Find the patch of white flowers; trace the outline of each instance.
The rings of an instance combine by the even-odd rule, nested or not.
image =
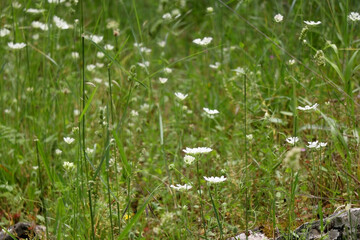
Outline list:
[[[212,151],[212,149],[207,147],[190,148],[188,148],[188,147],[182,151],[186,153],[187,154],[194,155],[208,153]]]
[[[349,20],[354,21],[352,22],[360,21],[360,14],[357,12],[351,12],[348,16]]]
[[[187,184],[182,185],[178,184],[175,185],[177,186],[171,185],[170,187],[174,189],[179,191],[188,190],[192,188],[192,186]]]
[[[207,182],[212,183],[219,183],[223,182],[227,180],[228,179],[223,176],[219,177],[205,177],[204,175],[204,178]]]
[[[304,21],[305,24],[309,26],[315,26],[321,24],[321,21],[316,21],[318,22],[312,21]]]
[[[193,39],[193,43],[194,43],[201,46],[205,46],[209,44],[210,44],[213,39],[212,37],[205,37],[202,39],[198,38],[194,40]]]

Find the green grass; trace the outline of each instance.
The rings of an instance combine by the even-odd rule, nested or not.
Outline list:
[[[247,0],[241,1],[137,0],[69,1],[57,4],[38,0],[0,1],[0,29],[8,29],[11,33],[0,38],[0,158],[0,227],[5,228],[18,221],[34,222],[47,226],[47,235],[58,239],[225,239],[258,227],[262,228],[268,237],[274,237],[278,231],[290,237],[292,230],[304,222],[323,218],[342,205],[359,206],[360,159],[359,114],[359,40],[356,31],[360,23],[348,20],[349,13],[360,11],[355,1],[316,0],[274,1]],[[185,147],[211,147],[213,152],[196,156],[193,165],[184,164]],[[300,155],[286,155],[293,147],[285,139],[294,136],[300,138],[294,147],[301,148]],[[62,30],[52,21],[55,14],[70,25],[69,29]],[[203,176],[227,177],[223,183],[207,184]],[[192,40],[212,36],[212,42],[205,46],[196,45]],[[311,150],[306,142],[328,142],[326,147]],[[305,34],[301,34],[306,20],[321,21],[320,25],[308,27]],[[190,190],[178,191],[169,186],[184,183],[192,185]],[[9,42],[26,43],[26,48],[15,50],[7,46]],[[32,26],[34,20],[47,24],[48,30],[43,31]],[[318,110],[303,111],[296,108],[319,103]],[[220,112],[211,119],[202,108],[216,109]],[[40,14],[29,13],[23,10],[28,8],[45,9]],[[278,24],[273,18],[279,12],[285,19]],[[184,100],[177,99],[175,92],[189,94]],[[100,42],[86,37],[93,34],[104,38]],[[75,142],[67,144],[63,137],[71,137]],[[64,168],[64,162],[74,163],[74,167]],[[162,19],[165,13],[171,13],[171,20]],[[143,68],[139,64],[147,61],[151,64]],[[217,70],[208,66],[220,62]],[[163,84],[159,82],[160,77],[169,79]],[[294,58],[295,64],[288,64]]]

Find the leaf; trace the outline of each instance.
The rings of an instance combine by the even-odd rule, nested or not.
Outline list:
[[[132,173],[131,166],[129,163],[125,154],[123,146],[117,135],[116,131],[114,129],[113,131],[113,135],[115,139],[115,141],[118,147],[120,155],[120,158],[125,168],[125,170],[128,176],[131,176],[131,171]]]
[[[79,118],[79,121],[80,123],[84,115],[89,107],[96,92],[98,88],[97,86],[92,93],[83,110]]]
[[[51,173],[50,168],[49,161],[44,152],[43,147],[40,142],[41,141],[37,141],[37,145],[39,153],[41,157],[42,162],[44,163],[45,169],[49,178],[50,178],[51,182],[54,183],[54,179]]]
[[[159,184],[153,191],[152,191],[145,201],[141,207],[137,212],[131,219],[131,220],[126,226],[118,238],[118,240],[122,239],[127,238],[127,236],[132,227],[137,223],[141,215],[145,209],[150,200],[155,192],[160,186]]]

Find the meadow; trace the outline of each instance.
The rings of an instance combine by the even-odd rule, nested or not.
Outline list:
[[[282,235],[293,240],[291,232],[304,222],[322,219],[337,210],[359,207],[360,179],[360,143],[359,30],[360,24],[359,3],[352,0],[56,0],[1,0],[0,8],[0,230],[20,221],[45,225],[47,239],[224,239],[259,228],[269,239]]]

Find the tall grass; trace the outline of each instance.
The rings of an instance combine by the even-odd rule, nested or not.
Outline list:
[[[358,205],[360,173],[359,148],[359,41],[355,32],[360,22],[349,20],[349,13],[360,11],[354,1],[259,1],[191,1],[187,0],[165,1],[72,1],[59,2],[45,1],[0,1],[1,21],[0,64],[0,227],[5,228],[20,220],[45,225],[47,238],[68,239],[225,239],[243,232],[248,233],[259,226],[268,238],[283,234],[291,239],[293,230],[303,222],[322,219],[341,205]],[[213,150],[206,155],[197,155],[194,163],[185,163],[183,150],[187,147],[209,147]],[[226,181],[208,186],[203,176],[226,177]],[[213,37],[210,44],[202,46],[193,43],[195,38]],[[284,160],[294,148],[300,156],[290,163]],[[328,142],[326,147],[310,149],[307,142]],[[193,188],[179,192],[170,185],[186,184]],[[8,42],[27,43],[23,49],[11,49]],[[317,103],[319,108],[305,111],[299,108]],[[299,141],[293,145],[286,142],[287,137],[298,137]],[[306,20],[321,21],[317,26],[306,26]],[[277,23],[273,17],[280,12],[284,17],[283,21]],[[189,94],[184,100],[177,99],[175,92]],[[56,15],[67,23],[67,28],[53,19]],[[218,110],[218,114],[207,114],[203,108]],[[47,30],[40,30],[35,21],[43,23]],[[74,143],[65,143],[64,137],[74,138]],[[37,13],[28,12],[30,8],[44,10]],[[158,78],[167,78],[167,83],[161,83]]]

